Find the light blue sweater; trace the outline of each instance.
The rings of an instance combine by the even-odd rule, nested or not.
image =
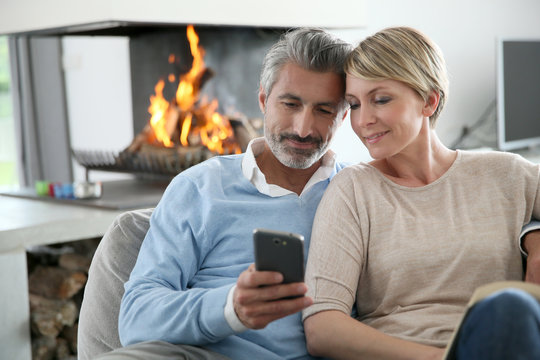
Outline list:
[[[242,154],[212,158],[181,173],[173,179],[151,217],[149,230],[140,250],[139,257],[129,280],[125,285],[125,293],[120,311],[119,330],[121,342],[125,345],[150,340],[161,340],[173,343],[200,345],[235,359],[295,359],[308,358],[300,312],[273,322],[262,330],[250,330],[236,334],[224,318],[224,308],[228,291],[235,284],[239,274],[254,262],[252,238],[253,228],[265,228],[302,234],[305,238],[306,259],[315,211],[330,179],[319,182],[301,196],[293,194],[273,198],[260,193],[241,172]],[[333,175],[344,166],[336,163]]]

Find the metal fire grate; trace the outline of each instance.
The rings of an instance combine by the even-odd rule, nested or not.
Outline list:
[[[171,149],[165,148],[158,148],[148,151],[131,152],[126,150],[119,152],[95,150],[72,150],[72,153],[77,162],[87,170],[96,170],[131,173],[136,174],[146,174],[154,176],[174,176],[186,169],[216,155],[204,147],[184,147]]]

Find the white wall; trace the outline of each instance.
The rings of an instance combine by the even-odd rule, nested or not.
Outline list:
[[[63,54],[63,61],[67,98],[70,140],[72,148],[76,150],[102,150],[121,151],[130,144],[134,137],[133,128],[131,94],[131,86],[129,54],[129,40],[125,37],[66,37],[62,38]],[[130,177],[124,174],[90,171],[90,180],[95,181]],[[85,177],[85,169],[73,161],[74,181],[82,181]]]
[[[463,126],[473,124],[496,97],[496,66],[495,59],[497,37],[540,38],[540,0],[477,0],[473,1],[459,0],[448,1],[440,0],[372,0],[366,2],[367,26],[360,30],[337,30],[333,32],[343,39],[356,44],[363,38],[370,35],[383,28],[390,26],[403,25],[415,27],[427,34],[439,45],[445,56],[450,76],[450,93],[449,100],[437,124],[437,131],[442,141],[448,146],[458,138]],[[335,139],[333,148],[338,152],[340,159],[355,162],[370,158],[357,138],[351,135],[352,131],[348,122],[339,131]]]
[[[450,75],[450,98],[438,122],[437,130],[443,142],[449,145],[458,137],[463,126],[473,124],[496,97],[495,57],[496,51],[495,45],[497,37],[515,37],[540,38],[540,0],[478,0],[474,1],[456,0],[452,1],[436,0],[366,0],[366,15],[362,19],[368,25],[362,28],[332,30],[337,36],[356,45],[363,38],[387,26],[404,25],[415,27],[427,34],[440,46],[445,55]],[[128,136],[130,129],[124,120],[131,115],[131,102],[125,96],[130,94],[129,82],[119,78],[129,77],[129,70],[123,67],[128,55],[128,45],[120,42],[112,46],[103,38],[104,43],[75,49],[73,44],[65,39],[64,44],[66,55],[66,80],[69,87],[78,86],[81,91],[69,99],[70,121],[85,124],[82,136],[72,132],[72,141],[86,141],[92,145],[91,136],[99,136],[104,142],[103,133],[91,134],[92,125],[101,120],[105,109],[92,88],[107,89],[106,94],[99,95],[106,100],[106,104],[114,107],[118,127],[114,131],[117,135]],[[337,134],[332,147],[338,154],[338,160],[351,162],[366,161],[370,159],[369,155],[352,131],[347,120]],[[77,79],[89,64],[83,59],[97,53],[102,59],[119,65],[110,70],[92,70],[92,75],[84,77],[84,85],[75,85]],[[83,112],[70,106],[76,102],[88,105]],[[93,95],[89,98],[85,91]],[[349,10],[344,6],[343,11]]]

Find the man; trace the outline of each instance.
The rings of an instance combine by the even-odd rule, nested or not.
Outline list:
[[[314,214],[321,197],[333,175],[344,166],[335,163],[333,152],[327,149],[334,134],[346,115],[347,107],[344,97],[343,61],[351,48],[349,44],[317,29],[299,29],[287,33],[267,53],[262,67],[259,103],[265,119],[265,137],[251,141],[245,154],[216,157],[181,173],[172,181],[152,215],[149,230],[142,245],[137,262],[126,285],[120,313],[119,326],[120,338],[124,346],[135,344],[108,354],[104,358],[136,358],[153,359],[164,357],[212,359],[263,359],[308,358],[299,310],[311,304],[311,299],[303,296],[307,290],[304,283],[282,284],[282,275],[275,272],[259,272],[254,269],[252,234],[256,227],[303,234],[307,253]]]

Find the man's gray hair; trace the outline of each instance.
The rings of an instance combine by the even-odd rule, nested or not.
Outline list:
[[[342,76],[345,78],[344,67],[345,59],[352,50],[352,45],[339,39],[319,28],[300,28],[286,32],[282,35],[279,41],[270,48],[263,61],[260,79],[260,83],[267,97],[270,93],[279,73],[284,65],[288,63],[293,63],[307,70],[319,72],[333,72]]]

